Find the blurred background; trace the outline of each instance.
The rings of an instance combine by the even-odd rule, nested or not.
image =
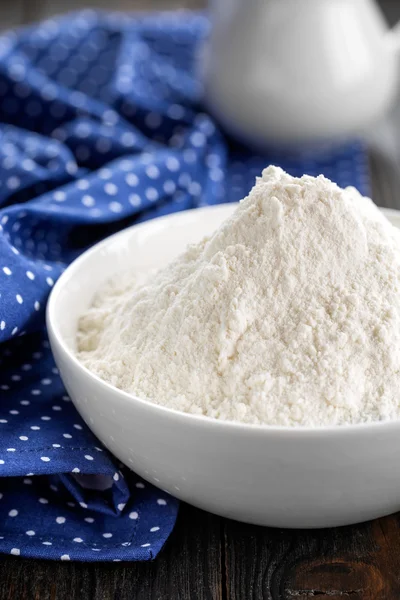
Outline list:
[[[156,11],[181,9],[198,10],[204,10],[209,4],[228,9],[231,3],[226,0],[209,0],[144,0],[0,0],[0,31],[48,18],[52,16],[86,8],[96,8],[104,10],[137,11]],[[372,179],[374,183],[385,189],[385,202],[381,198],[377,199],[378,203],[389,206],[400,206],[400,201],[398,191],[400,187],[400,94],[389,112],[381,122],[369,132],[368,146]],[[400,0],[377,0],[390,27],[400,19]],[[305,8],[309,0],[296,0],[294,7],[304,3]],[[248,0],[238,0],[246,5]]]
[[[106,10],[167,10],[180,8],[195,9],[203,9],[207,4],[207,0],[114,0],[110,3],[110,0],[0,0],[0,25],[2,29],[23,23],[27,23],[38,20],[57,14],[84,8],[100,8]],[[384,9],[389,21],[394,22],[398,18],[400,0],[378,0]],[[302,2],[308,0],[298,0]]]
[[[182,8],[193,9],[205,8],[206,0],[113,0],[111,3],[110,0],[0,0],[0,25],[2,29],[20,24],[39,20],[54,15],[84,8],[99,8],[105,10],[161,10]]]

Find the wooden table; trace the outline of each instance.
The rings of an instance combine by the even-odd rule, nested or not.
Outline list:
[[[0,560],[0,599],[5,600],[244,600],[345,600],[398,600],[400,596],[400,526],[399,515],[383,518],[370,523],[337,529],[310,531],[298,531],[264,528],[246,525],[220,518],[183,504],[176,528],[159,557],[152,563],[117,563],[92,565],[60,562],[55,563],[7,556]]]
[[[0,600],[253,600],[318,600],[400,600],[400,516],[395,515],[357,526],[317,531],[298,531],[264,528],[245,525],[214,516],[182,504],[176,528],[161,554],[153,563],[99,564],[57,563],[6,556],[0,557]],[[0,0],[0,27],[47,15],[64,7],[77,8],[80,0]],[[371,154],[371,167],[374,200],[380,205],[400,208],[399,171],[388,165],[382,157]],[[384,4],[390,21],[400,15],[400,3],[395,0],[386,0]],[[119,0],[121,5],[127,7],[143,6],[143,0]],[[202,4],[202,0],[176,0],[175,5],[197,6]],[[84,4],[108,6],[106,0],[90,0]],[[160,8],[166,0],[154,0],[147,5]]]

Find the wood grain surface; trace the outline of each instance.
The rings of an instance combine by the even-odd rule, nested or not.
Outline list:
[[[0,0],[0,29],[7,29],[14,26],[24,21],[24,0],[15,0],[11,1],[5,0]]]
[[[170,10],[183,8],[188,9],[202,9],[207,5],[207,0],[93,0],[0,0],[0,29],[6,29],[24,23],[28,23],[47,18],[54,15],[78,10],[82,8],[96,8],[106,10],[119,10],[123,11],[144,10]]]
[[[355,526],[325,530],[296,531],[258,528],[231,522],[225,522],[225,537],[227,581],[226,597],[232,600],[252,599],[283,600],[317,598],[321,600],[336,600],[347,598],[354,600],[396,600],[400,598],[400,540],[399,517],[391,516],[373,522]],[[236,557],[245,555],[247,559],[238,561]]]
[[[0,600],[261,600],[400,600],[400,515],[394,515],[368,523],[350,527],[313,531],[297,531],[255,527],[223,519],[183,504],[174,531],[160,555],[153,563],[135,563],[89,564],[52,562],[0,556]],[[0,0],[0,29],[84,5],[111,8],[111,3],[105,0],[80,1],[76,0]],[[371,173],[374,200],[381,206],[400,208],[400,167],[388,161],[384,155],[374,151],[371,155]],[[204,0],[114,0],[112,8],[163,8],[203,6]],[[400,16],[400,1],[386,0],[383,5],[391,24]]]
[[[400,596],[400,516],[395,515],[357,526],[323,530],[296,531],[256,527],[229,521],[183,505],[175,530],[163,551],[153,563],[86,564],[53,562],[7,557],[0,559],[0,600],[261,600],[345,600],[398,600]]]

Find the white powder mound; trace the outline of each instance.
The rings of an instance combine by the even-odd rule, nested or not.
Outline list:
[[[78,337],[79,359],[92,371],[118,388],[156,403],[187,412],[248,423],[293,426],[312,426],[359,423],[400,417],[400,234],[386,219],[369,199],[362,197],[353,187],[343,190],[322,176],[293,178],[279,168],[268,167],[233,215],[210,238],[192,246],[166,268],[149,277],[145,285],[138,286],[134,273],[109,283],[97,296],[93,305],[81,319]]]

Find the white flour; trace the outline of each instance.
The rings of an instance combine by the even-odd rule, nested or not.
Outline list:
[[[364,198],[354,189],[342,190],[323,177],[294,179],[276,167],[264,171],[249,195],[239,206],[233,216],[208,239],[190,247],[167,268],[150,277],[146,285],[137,286],[134,274],[115,280],[99,293],[93,305],[81,319],[78,337],[79,359],[91,370],[118,388],[172,408],[216,418],[277,425],[306,426],[355,423],[400,417],[400,236],[369,199]]]

